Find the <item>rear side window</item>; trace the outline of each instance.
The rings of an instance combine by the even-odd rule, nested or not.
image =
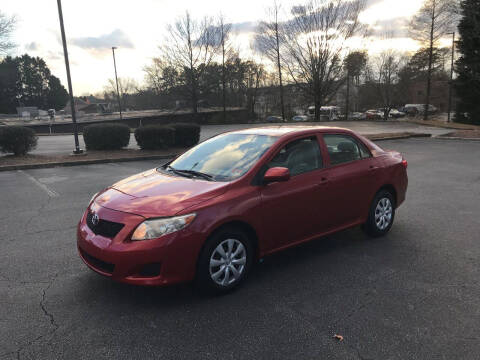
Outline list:
[[[350,162],[358,160],[365,158],[371,157],[371,155],[367,148],[362,144],[356,141],[353,137],[346,135],[328,134],[324,134],[323,137],[329,154],[330,160],[331,165],[336,165]]]

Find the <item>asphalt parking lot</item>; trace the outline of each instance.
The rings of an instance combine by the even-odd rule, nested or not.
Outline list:
[[[358,229],[351,229],[269,257],[255,268],[248,282],[236,292],[220,297],[200,296],[188,285],[165,288],[142,288],[114,283],[90,271],[76,255],[75,227],[92,194],[104,187],[131,174],[154,167],[157,162],[151,161],[30,170],[0,173],[0,358],[11,359],[287,359],[475,359],[480,352],[480,216],[480,143],[425,139],[408,139],[379,143],[382,147],[402,151],[409,162],[409,187],[406,203],[398,210],[395,225],[385,238],[369,239]],[[345,339],[340,342],[332,338],[334,334],[341,334]]]

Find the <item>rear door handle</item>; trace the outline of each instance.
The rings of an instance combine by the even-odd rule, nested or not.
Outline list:
[[[372,165],[369,167],[369,171],[374,171],[378,169],[378,167]]]

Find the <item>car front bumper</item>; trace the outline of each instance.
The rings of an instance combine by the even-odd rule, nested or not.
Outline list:
[[[199,234],[192,233],[186,229],[156,239],[140,241],[130,241],[130,237],[135,228],[145,219],[139,216],[112,210],[98,206],[93,205],[95,211],[101,219],[124,224],[124,226],[118,234],[112,238],[105,237],[94,233],[87,223],[87,215],[91,208],[86,211],[78,225],[77,232],[77,246],[80,257],[89,268],[96,272],[113,280],[125,283],[148,286],[160,286],[191,281],[195,275],[196,264],[199,252],[203,243]]]

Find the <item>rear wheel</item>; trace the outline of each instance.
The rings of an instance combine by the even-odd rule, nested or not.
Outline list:
[[[388,190],[381,190],[376,195],[371,205],[369,212],[369,216],[365,224],[364,229],[367,234],[373,237],[379,237],[385,235],[389,231],[393,224],[395,213],[395,203],[393,195]]]
[[[224,293],[232,290],[242,283],[249,271],[252,263],[253,255],[253,248],[250,240],[244,232],[235,228],[225,228],[216,233],[209,239],[200,256],[197,275],[197,284],[201,289],[218,293]]]

